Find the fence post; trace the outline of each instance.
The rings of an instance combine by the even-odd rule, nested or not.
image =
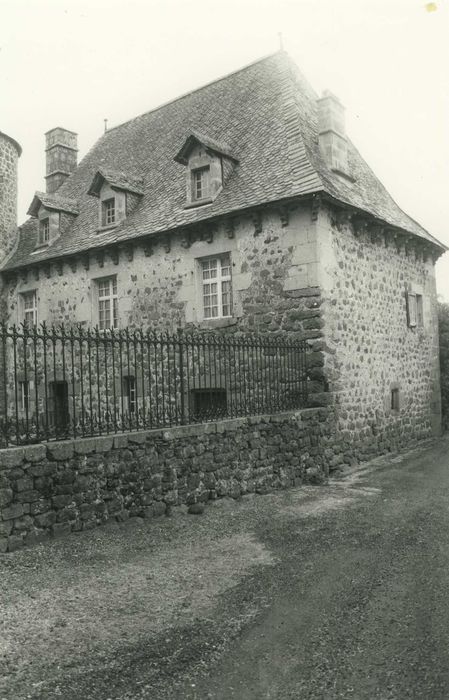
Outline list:
[[[185,409],[185,398],[184,394],[185,390],[185,383],[184,370],[183,366],[184,360],[183,343],[184,345],[183,329],[179,326],[177,330],[178,336],[179,355],[180,375],[180,390],[181,424],[186,424]]]

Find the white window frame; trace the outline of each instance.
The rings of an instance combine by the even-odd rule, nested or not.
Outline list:
[[[200,259],[201,291],[202,314],[204,320],[214,320],[232,317],[233,309],[232,278],[232,267],[230,253],[216,256]],[[228,294],[227,303],[224,303],[224,294]],[[227,292],[222,289],[225,284],[229,288]],[[212,303],[205,303],[209,300]],[[216,308],[216,314],[213,313]]]
[[[22,321],[32,326],[37,325],[38,321],[38,311],[37,294],[37,290],[32,290],[25,292],[21,292],[21,315]],[[31,318],[27,318],[30,314]]]
[[[98,326],[100,330],[108,330],[118,328],[118,305],[117,282],[117,278],[115,275],[99,278],[95,279],[97,294],[97,302]],[[104,320],[109,313],[109,324]]]

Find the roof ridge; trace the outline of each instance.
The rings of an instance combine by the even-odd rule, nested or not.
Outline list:
[[[236,70],[230,72],[206,83],[202,85],[165,102],[147,111],[107,129],[107,131],[101,136],[104,137],[111,132],[139,119],[155,112],[169,105],[177,102],[185,98],[210,86],[246,70],[257,64],[272,58],[281,53],[286,53],[283,49],[279,49],[276,51],[265,55]]]
[[[300,122],[300,112],[297,97],[298,98],[294,74],[289,56],[286,54],[287,61],[283,64],[281,69],[284,79],[283,84],[284,102],[283,106],[288,152],[292,175],[293,185],[299,186],[303,177],[305,168],[309,167],[313,172],[315,181],[311,187],[312,190],[325,190],[324,184],[316,168],[311,161],[304,139],[302,131],[302,126]],[[302,80],[312,89],[305,77],[301,74]]]

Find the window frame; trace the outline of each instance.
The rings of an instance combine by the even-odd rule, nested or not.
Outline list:
[[[197,387],[192,389],[190,398],[191,414],[195,421],[214,420],[225,418],[228,414],[228,393],[225,387],[219,386],[212,386],[203,388]]]
[[[411,291],[407,291],[407,323],[410,328],[422,328],[424,325],[424,312],[423,295],[417,292]]]
[[[19,380],[19,392],[20,408],[23,413],[29,413],[30,409],[30,403],[31,391],[32,389],[30,380]]]
[[[117,214],[116,197],[114,196],[112,197],[108,197],[105,199],[101,200],[101,227],[107,227],[114,226],[118,223],[117,220]],[[113,217],[108,221],[109,213],[109,208],[111,208],[113,212]]]
[[[135,375],[123,375],[124,388],[124,392],[126,397],[127,403],[127,408],[129,415],[135,415],[137,411],[136,386],[137,384]]]
[[[399,387],[392,387],[390,390],[390,409],[392,412],[396,412],[396,413],[400,411],[401,398],[400,391]]]
[[[206,321],[212,321],[232,318],[233,312],[232,266],[232,262],[230,253],[224,253],[219,255],[209,256],[206,258],[200,258],[199,260],[202,318]],[[216,272],[215,276],[205,277],[205,272],[211,272],[211,267],[205,270],[205,265],[213,263],[216,262],[215,268]],[[214,296],[218,299],[216,304],[211,303],[206,305],[206,298],[209,297],[211,302]],[[205,291],[205,286],[211,287],[216,284],[216,293],[211,288],[206,295]],[[227,303],[223,303],[223,297],[224,293],[228,295]],[[223,292],[223,284],[228,284],[228,290]],[[229,273],[223,274],[223,268],[229,268]],[[212,310],[217,307],[217,315],[213,315]],[[225,305],[228,309],[228,313],[224,313]],[[209,308],[209,312],[205,311]]]
[[[98,327],[100,331],[105,331],[119,328],[118,301],[118,287],[116,274],[95,279],[96,289],[97,313]],[[108,282],[108,287],[107,294],[101,294],[102,285]],[[105,317],[108,312],[109,316],[109,325],[105,325],[104,317],[102,320],[102,315]],[[101,312],[103,306],[104,313]]]
[[[210,198],[210,166],[208,165],[191,169],[191,202],[201,202]],[[200,175],[201,193],[198,197],[198,183],[197,176]]]
[[[47,245],[50,241],[50,217],[48,216],[39,220],[39,225],[38,244],[41,246]]]
[[[37,289],[20,292],[20,309],[21,321],[26,324],[32,326],[36,326],[38,323],[38,306]],[[27,301],[29,298],[32,299],[32,305],[27,309]],[[32,314],[32,320],[27,319],[27,314]]]

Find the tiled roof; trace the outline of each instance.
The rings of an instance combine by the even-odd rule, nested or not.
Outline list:
[[[58,196],[77,201],[79,212],[69,232],[57,239],[50,248],[32,254],[36,240],[32,225],[23,226],[17,248],[2,267],[8,269],[46,259],[75,254],[87,249],[154,234],[269,202],[320,192],[366,212],[387,223],[444,247],[423,228],[400,209],[349,141],[349,166],[355,182],[347,181],[330,170],[321,155],[318,146],[316,94],[286,54],[279,52],[110,130],[101,137],[58,191]],[[174,160],[188,135],[193,132],[206,135],[216,143],[225,145],[240,159],[225,186],[213,203],[192,209],[185,209],[185,167]],[[121,173],[129,183],[131,179],[144,182],[141,201],[124,222],[110,231],[98,233],[98,200],[88,192],[97,171]]]
[[[48,209],[67,212],[76,215],[79,213],[77,202],[74,200],[63,197],[58,193],[49,194],[37,191],[34,196],[27,213],[31,216],[37,216],[37,214],[41,205]]]
[[[182,164],[187,165],[188,161],[187,160],[188,154],[193,144],[199,142],[211,150],[228,157],[238,163],[238,159],[232,152],[228,144],[221,143],[207,135],[201,133],[195,130],[191,130],[186,136],[183,146],[175,157],[175,161]]]
[[[144,195],[143,186],[143,181],[141,177],[134,177],[126,173],[108,168],[102,167],[98,169],[88,190],[88,194],[98,195],[103,181],[108,182],[111,187],[141,195]]]

